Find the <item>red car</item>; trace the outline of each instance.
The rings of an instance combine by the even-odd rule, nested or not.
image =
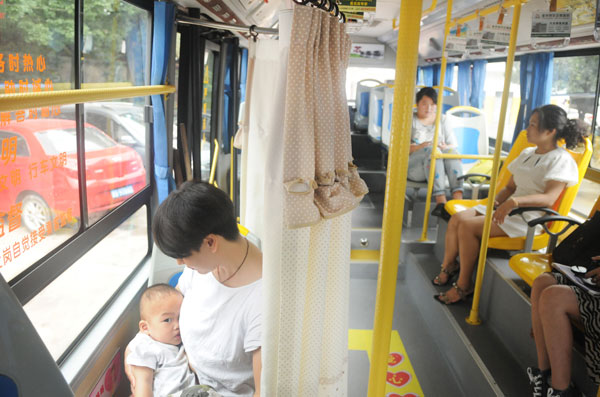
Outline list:
[[[31,231],[36,230],[50,220],[54,214],[70,211],[73,216],[80,217],[77,168],[75,120],[39,119],[12,123],[0,128],[0,140],[2,147],[0,162],[0,211],[7,215],[12,208],[14,213],[16,203],[21,203],[21,224]],[[85,124],[86,170],[88,211],[91,217],[100,216],[146,186],[146,174],[142,159],[135,150],[117,143],[104,133],[90,124]],[[6,224],[4,230],[8,232]]]

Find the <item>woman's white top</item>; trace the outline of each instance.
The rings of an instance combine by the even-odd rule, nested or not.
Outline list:
[[[127,357],[127,364],[137,366],[148,367],[154,371],[153,384],[153,397],[178,396],[182,390],[195,384],[195,377],[188,364],[188,360],[184,350],[183,345],[174,345],[162,343],[153,339],[148,335],[139,332],[133,340],[128,345],[130,352]]]
[[[560,147],[544,154],[535,153],[536,147],[530,147],[523,150],[519,156],[508,165],[508,170],[512,173],[516,187],[513,197],[519,197],[544,193],[547,182],[552,180],[566,183],[567,187],[574,185],[579,181],[577,164],[571,155],[564,148]],[[530,211],[521,215],[507,216],[503,224],[498,226],[510,237],[526,236],[527,232],[527,222],[543,215],[541,211]],[[486,209],[485,205],[479,205],[474,208],[480,213],[485,214]],[[538,224],[536,228],[536,233],[540,233],[542,229]]]
[[[433,140],[435,129],[435,123],[428,125],[422,124],[415,112],[412,119],[411,144],[420,144],[424,142],[429,142]],[[440,143],[454,147],[458,146],[457,140],[453,132],[449,129],[445,127],[445,117],[442,116],[441,128],[438,139]]]
[[[192,368],[198,377],[199,384],[210,386],[223,396],[252,396],[254,392],[254,382],[252,362],[253,352],[261,347],[261,330],[262,280],[258,280],[248,285],[237,288],[230,288],[218,282],[212,273],[201,274],[186,267],[177,284],[184,296],[180,314],[180,333]]]

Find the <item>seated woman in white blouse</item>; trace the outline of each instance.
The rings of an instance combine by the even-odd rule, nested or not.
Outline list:
[[[490,237],[508,236],[512,237],[525,236],[527,232],[527,221],[540,216],[540,212],[509,216],[510,211],[518,207],[552,207],[566,187],[578,183],[578,168],[572,156],[563,148],[558,146],[557,142],[564,139],[566,148],[574,148],[584,140],[587,130],[584,125],[577,120],[568,120],[565,110],[555,105],[546,105],[534,110],[527,129],[527,140],[537,146],[524,149],[518,157],[508,165],[508,169],[513,175],[505,188],[498,192],[495,198]],[[432,282],[436,285],[446,285],[455,273],[459,272],[458,281],[447,291],[434,297],[443,304],[452,304],[464,299],[473,292],[472,275],[479,252],[484,222],[485,206],[481,205],[455,214],[450,219],[445,239],[445,252],[441,272]],[[458,254],[460,258],[460,267],[456,260]]]

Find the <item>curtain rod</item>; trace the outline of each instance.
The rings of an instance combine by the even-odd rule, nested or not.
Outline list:
[[[250,26],[236,25],[218,22],[202,20],[181,15],[178,15],[176,19],[178,23],[188,25],[193,25],[226,30],[238,32],[244,32],[260,34],[270,34],[275,35],[279,34],[278,29],[258,27],[254,25]]]

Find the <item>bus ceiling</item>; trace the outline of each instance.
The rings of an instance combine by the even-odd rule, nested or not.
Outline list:
[[[176,0],[181,13],[210,19],[234,25],[257,26],[267,28],[277,28],[278,12],[282,7],[283,1],[293,5],[291,0]],[[397,25],[400,9],[400,0],[378,0],[376,4],[376,12],[365,12],[363,20],[351,20],[347,22],[347,30],[355,43],[384,44],[395,51],[397,39]],[[544,0],[530,0],[523,4],[520,21],[521,26],[517,42],[517,56],[521,52],[543,49],[556,51],[593,46],[598,44],[594,39],[594,21],[582,21],[573,24],[570,40],[556,40],[539,43],[533,42],[530,36],[532,12],[548,9],[548,2]],[[448,0],[424,0],[419,51],[420,64],[439,63],[444,39],[444,26]],[[503,3],[499,0],[453,0],[452,20],[457,19]],[[494,50],[489,51],[467,51],[461,56],[449,56],[449,62],[460,62],[463,57],[476,58],[501,58],[506,56],[505,52]],[[462,32],[479,30],[481,25],[497,23],[499,17],[497,12],[486,16],[482,20],[478,18],[461,26]],[[512,19],[512,7],[504,10],[504,24],[510,24]],[[237,33],[242,39],[242,46],[247,35]],[[454,29],[451,34],[457,34]]]

